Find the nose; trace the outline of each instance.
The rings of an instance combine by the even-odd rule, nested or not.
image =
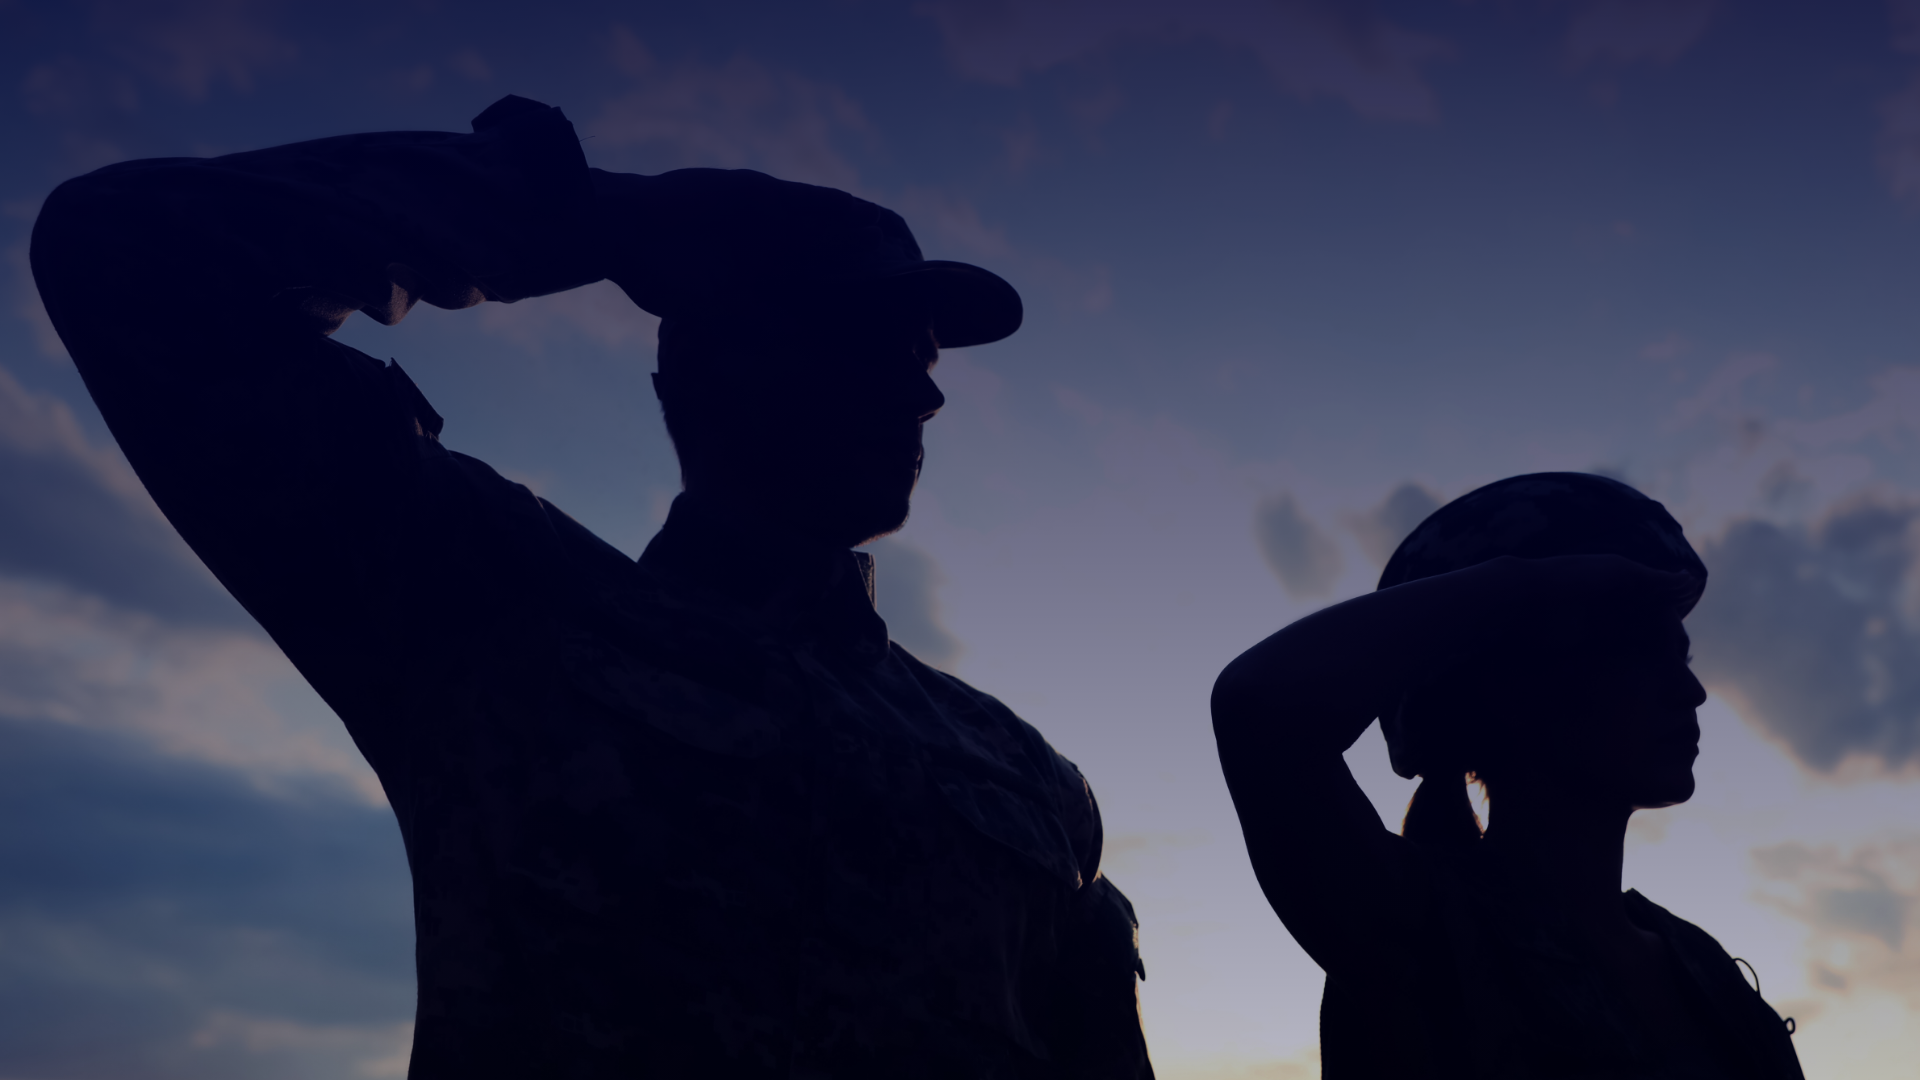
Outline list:
[[[1686,674],[1684,694],[1687,707],[1697,709],[1703,705],[1707,699],[1708,695],[1699,679],[1689,670]]]
[[[945,405],[946,399],[929,372],[919,376],[914,387],[913,406],[917,411],[919,422],[924,423],[933,418]]]

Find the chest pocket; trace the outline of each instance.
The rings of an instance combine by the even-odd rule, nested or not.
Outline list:
[[[1053,793],[1001,765],[970,756],[936,752],[933,757],[932,778],[949,806],[985,836],[1026,856],[1070,888],[1077,889],[1083,884],[1079,865],[1057,813],[1052,810]]]
[[[566,640],[565,661],[576,687],[597,702],[617,712],[637,717],[666,736],[703,751],[739,757],[763,757],[779,749],[782,740],[779,726],[770,711],[724,691],[648,663],[610,642],[579,634]]]
[[[897,654],[873,669],[871,685],[879,700],[866,707],[886,711],[907,737],[919,745],[933,782],[949,807],[986,837],[1021,854],[1073,890],[1083,885],[1080,862],[1062,817],[1062,801],[1073,789],[1064,773],[1071,770],[1032,728],[994,701],[930,669],[918,670],[918,662],[901,660]]]

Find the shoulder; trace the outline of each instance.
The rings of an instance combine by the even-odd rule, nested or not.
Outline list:
[[[1668,943],[1681,966],[1702,993],[1712,1011],[1750,1060],[1751,1075],[1789,1080],[1803,1080],[1791,1037],[1791,1025],[1762,997],[1759,986],[1749,983],[1739,964],[1710,933],[1644,897],[1633,889],[1624,894],[1631,916],[1641,926],[1659,933]]]
[[[1631,888],[1624,895],[1630,915],[1637,924],[1658,934],[1665,939],[1684,965],[1697,974],[1710,975],[1712,980],[1702,988],[1712,991],[1739,990],[1744,996],[1754,996],[1754,992],[1738,969],[1738,965],[1717,939],[1700,927],[1678,916]]]
[[[1081,882],[1091,882],[1098,872],[1104,837],[1099,809],[1090,784],[1076,764],[1056,750],[1033,724],[1028,723],[998,699],[952,675],[930,667],[896,644],[890,650],[933,702],[955,750],[966,756],[997,763],[1024,780],[1031,797],[1051,810],[1065,834]]]
[[[958,678],[927,665],[897,643],[889,643],[890,655],[900,663],[943,715],[956,722],[957,734],[980,749],[992,752],[995,756],[1020,755],[1051,768],[1060,764],[1078,776],[1078,770],[1057,753],[1034,726],[1024,720],[998,699]]]

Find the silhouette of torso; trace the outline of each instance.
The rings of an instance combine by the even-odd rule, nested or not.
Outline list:
[[[49,311],[128,457],[174,525],[342,718],[382,781],[400,823],[414,880],[420,996],[412,1076],[1115,1076],[1150,1076],[1133,1001],[1134,921],[1124,898],[1099,878],[1099,813],[1079,772],[1001,704],[892,646],[870,600],[870,563],[849,552],[754,608],[728,599],[702,549],[717,524],[685,498],[637,565],[523,487],[439,443],[440,418],[403,372],[326,337],[356,307],[388,323],[404,314],[423,279],[508,301],[598,279],[576,250],[586,173],[570,125],[550,110],[467,136],[407,132],[345,137],[221,159],[128,162],[61,186],[36,224],[32,263]]]
[[[1596,965],[1583,959],[1556,928],[1551,915],[1514,903],[1511,890],[1496,887],[1498,869],[1484,853],[1407,845],[1415,887],[1406,899],[1410,946],[1389,971],[1329,973],[1321,1013],[1323,1071],[1328,1080],[1454,1076],[1476,1080],[1725,1078],[1799,1080],[1801,1073],[1786,1028],[1712,936],[1630,890],[1624,896],[1633,923],[1663,939],[1690,1012],[1713,1041],[1655,1050],[1631,1020],[1631,1010]]]

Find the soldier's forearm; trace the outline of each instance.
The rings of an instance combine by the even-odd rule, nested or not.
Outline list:
[[[123,163],[68,182],[50,196],[34,229],[33,270],[53,321],[91,381],[192,382],[193,369],[260,360],[261,347],[278,334],[329,333],[356,309],[392,324],[418,299],[454,308],[487,299],[510,301],[591,282],[602,277],[592,185],[573,130],[558,110],[512,98],[481,114],[474,134],[397,132],[337,137],[209,159],[161,159]]]

